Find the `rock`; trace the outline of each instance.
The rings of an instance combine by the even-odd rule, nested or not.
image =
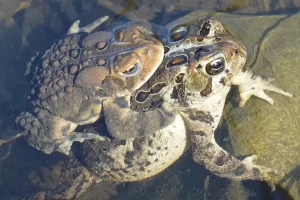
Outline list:
[[[258,156],[257,164],[273,168],[284,171],[287,175],[282,178],[278,177],[272,177],[272,179],[288,192],[293,199],[300,199],[300,150],[300,135],[299,131],[300,127],[300,92],[299,88],[300,82],[299,76],[300,72],[299,60],[300,47],[300,14],[296,14],[291,16],[269,16],[245,17],[241,16],[233,22],[239,27],[245,26],[244,33],[250,36],[260,43],[257,59],[254,63],[253,70],[262,75],[275,78],[274,84],[294,94],[295,98],[288,98],[275,94],[268,93],[275,101],[275,105],[271,106],[261,100],[253,98],[242,108],[237,108],[238,100],[231,98],[226,106],[224,115],[228,125],[231,140],[235,156],[244,156],[254,154]],[[249,30],[256,33],[253,38]]]

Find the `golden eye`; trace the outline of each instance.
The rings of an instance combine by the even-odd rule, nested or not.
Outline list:
[[[126,77],[131,77],[137,75],[140,71],[140,65],[137,61],[136,63],[126,70],[122,72],[119,72],[120,74]]]
[[[214,60],[207,64],[205,69],[206,69],[207,74],[212,75],[216,75],[220,73],[224,70],[225,67],[224,62],[224,58],[218,58]]]
[[[117,73],[122,76],[129,77],[135,76],[136,75],[140,72],[141,68],[140,60],[137,54],[135,53],[122,53],[124,54],[117,55],[114,60],[113,63],[113,68],[115,71]]]
[[[187,34],[187,28],[182,26],[178,27],[177,27],[172,30],[170,34],[170,41],[173,42],[177,42],[181,41],[185,39]]]

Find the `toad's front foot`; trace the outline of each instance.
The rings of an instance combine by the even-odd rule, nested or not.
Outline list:
[[[50,153],[54,152],[52,151],[56,151],[66,154],[64,155],[69,155],[73,142],[77,141],[78,142],[83,142],[86,140],[94,140],[105,141],[109,141],[109,138],[93,133],[72,132],[71,132],[69,135],[59,140],[55,141],[53,145],[53,149]],[[45,153],[47,153],[46,151]]]
[[[259,76],[255,75],[250,71],[244,71],[246,72],[241,72],[235,76],[232,82],[233,85],[238,85],[239,89],[240,98],[239,107],[243,107],[250,97],[253,95],[264,100],[273,105],[274,104],[274,100],[265,93],[264,90],[272,91],[281,94],[285,96],[293,97],[294,96],[290,93],[285,91],[280,88],[273,85],[270,83],[275,79],[271,79],[269,78],[265,79]]]

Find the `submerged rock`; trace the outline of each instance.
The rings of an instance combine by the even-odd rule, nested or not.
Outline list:
[[[236,25],[240,27],[244,26],[249,28],[244,30],[247,36],[249,34],[248,30],[256,33],[254,39],[259,42],[257,58],[253,63],[253,71],[269,77],[275,77],[274,85],[278,86],[294,94],[294,98],[288,98],[272,93],[268,93],[275,101],[275,105],[271,106],[260,100],[253,98],[242,108],[237,107],[238,102],[237,98],[231,98],[226,106],[224,115],[228,125],[232,145],[235,156],[242,156],[254,154],[258,155],[257,164],[274,168],[287,173],[283,178],[277,177],[273,177],[274,181],[287,191],[293,199],[300,199],[300,193],[300,126],[300,92],[299,88],[300,84],[300,67],[299,63],[300,45],[300,14],[296,14],[291,16],[282,16],[240,17],[235,20]]]

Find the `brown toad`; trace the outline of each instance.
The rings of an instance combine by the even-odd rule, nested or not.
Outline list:
[[[138,29],[130,25],[123,27],[117,28],[112,32],[101,31],[90,33],[108,18],[103,17],[83,28],[78,27],[79,21],[75,22],[71,27],[65,37],[53,44],[51,48],[36,56],[31,62],[29,66],[28,74],[31,78],[31,91],[29,97],[30,107],[28,112],[23,112],[17,117],[16,122],[21,126],[24,133],[17,135],[20,136],[24,135],[28,143],[35,148],[48,154],[54,151],[58,151],[68,155],[73,141],[78,141],[82,142],[86,139],[91,139],[104,140],[99,134],[73,132],[78,125],[89,124],[95,122],[101,115],[103,101],[113,97],[119,97],[129,95],[147,81],[155,71],[163,59],[163,46],[160,41],[155,38],[151,30],[147,30],[147,34],[143,33]]]

